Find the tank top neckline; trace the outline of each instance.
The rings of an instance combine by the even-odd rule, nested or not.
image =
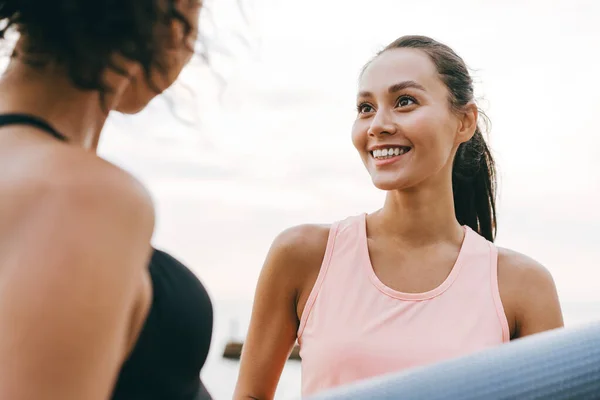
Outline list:
[[[368,214],[366,212],[359,217],[359,252],[362,259],[362,263],[371,282],[376,288],[384,294],[395,299],[409,301],[422,301],[431,299],[440,295],[450,288],[453,283],[457,278],[464,263],[463,260],[472,239],[472,231],[468,226],[464,225],[464,238],[456,260],[451,271],[443,282],[437,287],[425,292],[402,292],[391,288],[383,283],[375,273],[371,260],[368,247],[366,219]]]

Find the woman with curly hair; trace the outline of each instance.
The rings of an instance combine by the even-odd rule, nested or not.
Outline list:
[[[130,399],[196,400],[210,397],[198,377],[209,350],[212,327],[212,306],[204,287],[189,270],[167,254],[152,248],[150,242],[154,227],[154,209],[148,193],[131,175],[98,157],[95,151],[109,111],[131,114],[142,110],[154,97],[169,87],[192,57],[201,3],[189,0],[95,0],[0,0],[1,36],[14,29],[20,34],[7,69],[0,81],[0,249],[0,398],[14,400],[37,399],[81,400]]]

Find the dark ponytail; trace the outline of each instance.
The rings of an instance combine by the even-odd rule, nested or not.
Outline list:
[[[460,224],[467,225],[490,241],[494,241],[496,233],[496,211],[495,207],[496,185],[496,174],[494,161],[483,135],[479,125],[472,138],[467,142],[460,145],[455,156],[452,173],[452,183],[456,218]],[[447,87],[450,95],[449,102],[453,110],[458,113],[462,112],[467,104],[474,101],[473,81],[463,60],[449,47],[430,38],[422,36],[405,36],[396,40],[382,50],[379,54],[392,49],[405,48],[412,48],[424,51],[434,63],[441,78]],[[484,114],[480,111],[480,117],[487,118]]]
[[[460,223],[469,226],[490,241],[495,240],[496,228],[496,219],[495,200],[496,178],[494,160],[478,126],[473,137],[467,142],[460,145],[455,156],[452,173],[452,183],[456,218]]]

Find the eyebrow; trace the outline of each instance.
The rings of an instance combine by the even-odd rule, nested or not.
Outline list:
[[[410,88],[412,88],[423,91],[427,90],[420,84],[414,81],[404,81],[393,85],[388,88],[388,93],[391,94]],[[362,91],[357,95],[360,97],[372,97],[372,93],[367,91]]]

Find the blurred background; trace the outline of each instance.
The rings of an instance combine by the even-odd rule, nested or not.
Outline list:
[[[402,34],[426,34],[451,46],[473,70],[480,105],[491,119],[490,142],[499,167],[499,226],[497,244],[529,255],[550,269],[557,283],[567,326],[577,326],[600,318],[600,128],[597,123],[600,109],[600,2],[593,0],[426,0],[401,2],[396,0],[220,0],[211,2],[201,22],[205,37],[198,49],[211,57],[208,63],[199,58],[184,71],[181,82],[135,117],[113,116],[100,145],[100,154],[138,176],[148,186],[156,201],[158,222],[154,243],[191,266],[208,288],[215,306],[215,327],[211,352],[202,377],[217,400],[231,398],[239,363],[221,358],[227,340],[245,338],[257,278],[272,239],[283,229],[301,223],[327,223],[355,214],[379,209],[385,194],[373,187],[350,141],[350,128],[355,116],[355,92],[359,70],[378,50]],[[300,363],[289,362],[276,393],[278,399],[300,398]]]

